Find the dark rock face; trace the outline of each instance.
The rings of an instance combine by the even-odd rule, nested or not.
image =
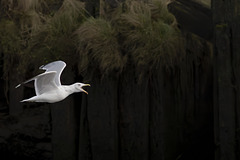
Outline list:
[[[48,160],[52,159],[51,133],[50,115],[48,106],[43,106],[35,108],[27,108],[20,116],[15,116],[1,115],[0,130],[0,147],[1,159],[6,160],[24,159],[27,160],[39,160],[44,159]]]
[[[211,40],[211,12],[205,8],[189,1],[178,0],[169,5],[169,9],[174,13],[185,36],[186,42],[186,56],[181,65],[172,70],[164,68],[160,69],[155,69],[150,77],[143,78],[142,83],[137,82],[135,72],[130,66],[126,72],[117,78],[106,77],[102,78],[96,77],[91,81],[92,87],[88,89],[89,95],[75,95],[61,102],[51,105],[38,104],[23,106],[23,112],[14,116],[10,116],[5,114],[0,115],[0,148],[1,160],[51,160],[92,159],[117,160],[134,159],[138,160],[145,159],[157,160],[164,159],[213,159],[213,155],[214,151],[213,147],[212,114],[212,82],[211,47],[204,39]],[[69,75],[65,77],[74,77],[75,74],[66,71]],[[74,82],[73,78],[68,82]]]
[[[212,18],[212,13],[210,9],[211,8],[207,8],[199,3],[189,0],[176,0],[169,4],[169,8],[170,12],[172,12],[176,18],[178,23],[181,30],[185,30],[186,31],[191,32],[207,40],[212,40],[213,34],[213,30],[212,25],[213,27]]]
[[[240,134],[239,130],[240,126],[240,106],[240,53],[240,49],[239,45],[240,39],[240,20],[239,22],[240,14],[240,9],[239,11],[240,2],[238,1],[213,0],[212,4],[214,27],[214,82],[215,84],[214,91],[215,127],[215,139],[216,149],[215,153],[216,159],[225,159],[238,160],[240,156]]]

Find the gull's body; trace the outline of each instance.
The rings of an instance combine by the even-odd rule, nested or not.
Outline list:
[[[79,83],[75,83],[71,85],[61,85],[60,78],[62,72],[66,65],[65,62],[61,61],[56,61],[43,66],[41,66],[40,69],[46,70],[45,72],[30,79],[22,83],[27,83],[33,80],[34,80],[34,84],[36,96],[20,101],[23,102],[43,102],[54,103],[60,101],[64,99],[71,94],[77,92],[83,92],[87,93],[82,87],[86,86],[90,86],[89,84]],[[19,84],[16,88],[20,86],[22,84]]]

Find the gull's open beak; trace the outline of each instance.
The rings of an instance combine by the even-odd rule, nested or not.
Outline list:
[[[82,90],[84,93],[88,94],[88,92],[83,89]]]
[[[90,86],[90,84],[84,84],[81,86]]]
[[[90,86],[90,84],[86,84],[82,85],[83,87],[86,86]],[[88,94],[88,92],[83,89],[82,89],[84,93]]]

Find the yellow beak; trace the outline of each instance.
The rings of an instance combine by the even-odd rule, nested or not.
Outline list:
[[[83,87],[86,86],[90,86],[90,84],[84,84]],[[88,92],[83,89],[83,92],[87,94],[88,94]]]
[[[88,92],[84,90],[82,91],[87,94],[88,94]]]

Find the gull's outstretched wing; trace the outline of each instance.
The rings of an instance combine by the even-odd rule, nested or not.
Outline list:
[[[57,89],[58,86],[57,86],[55,82],[55,78],[57,73],[56,71],[48,71],[50,72],[45,72],[34,77],[20,84],[15,87],[16,88],[20,87],[23,84],[25,84],[31,81],[35,80],[34,83],[35,91],[36,95],[39,95],[43,93]]]
[[[52,71],[56,71],[56,75],[54,80],[57,86],[60,86],[61,84],[60,77],[62,72],[66,65],[66,63],[62,61],[54,61],[56,62],[52,62],[46,65],[44,65],[38,68],[41,69],[46,70],[46,72],[44,73]]]
[[[36,95],[40,95],[46,92],[53,91],[57,89],[58,87],[55,82],[55,78],[57,73],[56,71],[48,71],[50,72],[45,72],[35,77],[35,81],[34,83]]]

